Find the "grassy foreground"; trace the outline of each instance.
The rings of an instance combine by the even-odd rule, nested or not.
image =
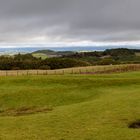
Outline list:
[[[140,137],[140,129],[132,129],[128,128],[129,123],[140,119],[140,72],[132,72],[128,73],[103,75],[73,75],[51,76],[30,76],[8,77],[1,77],[0,80],[0,139],[3,140],[138,140]],[[51,109],[47,111],[43,108]]]

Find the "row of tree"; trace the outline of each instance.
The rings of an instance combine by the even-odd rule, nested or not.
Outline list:
[[[71,57],[75,58],[90,57],[101,57],[105,56],[118,57],[123,56],[123,57],[128,56],[132,55],[131,56],[135,55],[135,51],[139,51],[137,50],[133,50],[125,48],[118,48],[116,49],[108,49],[104,51],[100,51],[86,52],[82,52],[78,53],[78,52],[74,54],[65,56],[65,55],[62,57]]]
[[[20,54],[16,55],[12,57],[8,56],[9,57],[1,56],[0,59],[0,70],[18,70],[35,69],[53,69],[68,68],[72,67],[85,66],[90,65],[89,63],[84,61],[78,60],[71,58],[50,58],[43,60],[42,59],[33,57],[31,54],[27,54],[23,55]]]

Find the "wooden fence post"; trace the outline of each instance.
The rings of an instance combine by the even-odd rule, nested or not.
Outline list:
[[[88,74],[88,69],[86,67],[86,74]]]
[[[72,74],[74,74],[74,69],[72,69]]]
[[[6,76],[8,76],[8,72],[6,70]]]
[[[94,73],[94,68],[92,68],[92,72]]]
[[[46,75],[48,75],[47,69],[46,71]]]
[[[82,72],[80,68],[79,70],[79,74],[83,73]]]

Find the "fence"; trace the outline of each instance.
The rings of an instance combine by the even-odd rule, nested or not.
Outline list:
[[[110,73],[120,72],[135,71],[139,71],[140,69],[140,64],[125,64],[123,65],[114,65],[98,66],[91,66],[87,67],[71,68],[64,69],[52,70],[14,70],[4,71],[0,71],[0,76],[12,76],[29,75],[56,75],[73,74],[93,74]]]

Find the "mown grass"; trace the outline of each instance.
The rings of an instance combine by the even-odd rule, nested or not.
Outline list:
[[[0,82],[0,110],[7,112],[7,111],[11,109],[20,111],[21,108],[24,108],[32,112],[31,114],[13,115],[13,112],[9,112],[3,116],[0,111],[0,139],[9,140],[78,140],[138,140],[140,136],[140,129],[132,129],[128,128],[130,123],[140,119],[140,72],[131,72],[127,73],[118,74],[102,75],[76,75],[46,76],[30,76],[8,77],[1,77]],[[43,108],[52,108],[52,110],[43,112]],[[42,111],[32,113],[37,110],[39,109]]]

